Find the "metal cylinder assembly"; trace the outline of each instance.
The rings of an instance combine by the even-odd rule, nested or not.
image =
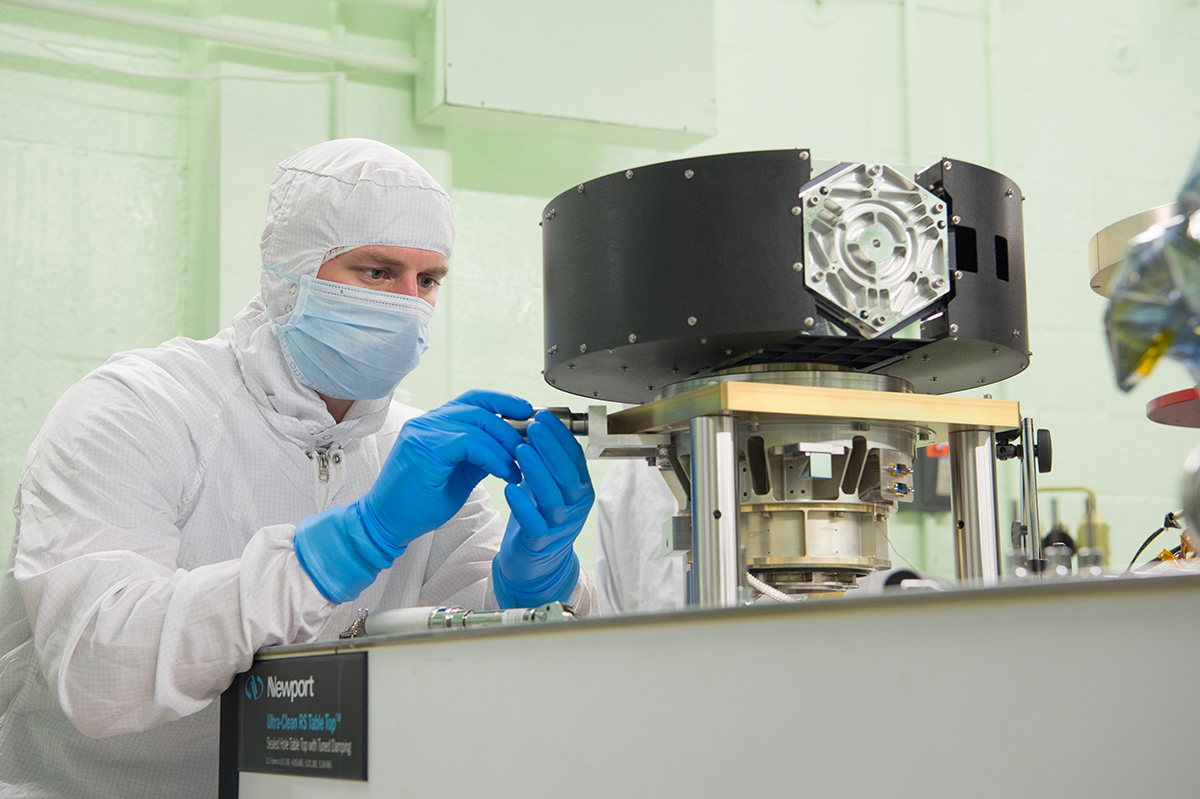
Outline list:
[[[928,437],[928,431],[911,424],[874,422],[838,422],[740,415],[724,417],[698,417],[687,432],[673,436],[673,445],[682,462],[690,463],[693,507],[707,507],[708,486],[719,484],[731,493],[719,509],[726,526],[724,557],[737,560],[754,577],[787,594],[841,591],[855,587],[855,578],[889,566],[887,522],[897,503],[911,499],[913,454],[918,437]],[[911,386],[900,379],[828,369],[747,369],[698,381],[705,384],[727,381],[852,388],[856,390],[911,393]],[[706,443],[718,418],[733,450],[717,455]],[[695,530],[714,528],[711,511],[692,515]],[[696,559],[703,561],[707,554],[701,547],[707,535],[693,534]],[[684,382],[665,391],[664,396],[680,396],[696,386]],[[736,524],[727,517],[730,506],[737,508]],[[722,578],[724,586],[737,581],[735,576]]]
[[[708,607],[738,604],[758,585],[789,595],[846,591],[867,573],[889,567],[888,518],[901,502],[912,500],[915,448],[934,437],[922,419],[868,412],[812,416],[799,404],[771,406],[767,412],[706,405],[694,399],[722,384],[751,383],[867,393],[874,397],[949,393],[1004,380],[1029,364],[1020,188],[1004,175],[951,158],[917,171],[878,163],[843,162],[814,177],[810,150],[799,149],[704,156],[634,168],[588,181],[554,198],[542,214],[545,306],[545,380],[563,391],[590,398],[679,409],[686,421],[635,431],[654,434],[656,461],[680,497],[692,528],[689,602]],[[993,428],[955,416],[949,430],[960,578],[993,585],[999,580]]]
[[[545,380],[559,389],[582,396],[629,403],[647,402],[668,385],[752,365],[816,364],[898,377],[911,383],[917,393],[942,394],[997,382],[1025,369],[1029,355],[1020,188],[1003,174],[948,158],[915,173],[879,164],[843,163],[814,178],[808,149],[703,156],[646,166],[590,180],[559,195],[547,205],[542,217],[545,326]]]

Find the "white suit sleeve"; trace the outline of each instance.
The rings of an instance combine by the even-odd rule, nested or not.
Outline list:
[[[13,570],[33,628],[35,647],[46,679],[72,722],[86,735],[98,737],[144,730],[199,711],[218,696],[261,646],[312,640],[334,608],[306,577],[292,550],[292,525],[269,526],[254,534],[237,558],[187,571],[176,566],[181,536],[176,524],[198,485],[205,464],[199,459],[162,456],[190,451],[179,430],[161,421],[130,391],[111,378],[93,375],[71,390],[54,408],[31,451],[21,482],[18,509],[18,544]]]

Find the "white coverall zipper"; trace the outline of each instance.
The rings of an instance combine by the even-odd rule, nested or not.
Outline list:
[[[329,453],[311,450],[306,450],[305,455],[308,459],[316,461],[318,468],[318,492],[324,496],[319,499],[319,506],[321,510],[328,509],[333,498],[344,482],[345,474],[342,464],[343,455],[341,449],[336,449]]]

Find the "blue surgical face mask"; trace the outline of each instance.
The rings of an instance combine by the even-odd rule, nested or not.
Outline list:
[[[423,299],[325,281],[307,275],[297,281],[264,264],[267,268],[299,286],[291,316],[282,324],[268,316],[279,339],[284,357],[290,369],[300,382],[327,397],[352,400],[371,400],[389,396],[405,376],[415,368],[429,344],[432,306]]]

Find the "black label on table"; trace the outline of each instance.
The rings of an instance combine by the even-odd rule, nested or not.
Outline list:
[[[286,658],[256,662],[249,671],[238,675],[234,683],[238,704],[238,769],[242,771],[366,781],[367,775],[367,653],[366,652]]]

